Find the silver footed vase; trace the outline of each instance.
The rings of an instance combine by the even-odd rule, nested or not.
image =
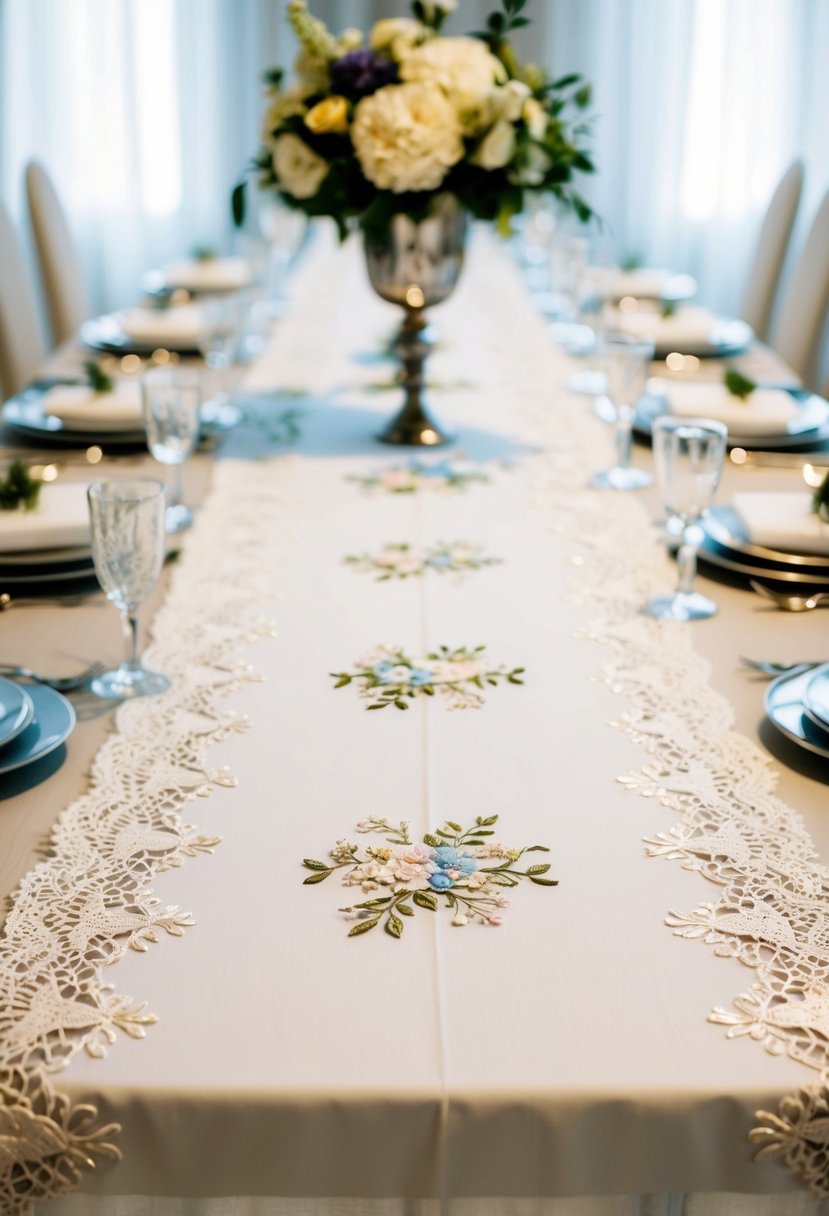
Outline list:
[[[401,364],[396,377],[405,392],[402,406],[379,434],[377,439],[390,444],[417,446],[437,446],[451,442],[454,436],[438,422],[424,399],[425,363],[433,343],[424,310],[444,301],[454,290],[462,268],[468,217],[455,197],[448,194],[435,195],[425,217],[417,221],[402,213],[391,215],[387,224],[376,226],[363,236],[369,280],[381,298],[404,308],[404,319],[393,345]]]

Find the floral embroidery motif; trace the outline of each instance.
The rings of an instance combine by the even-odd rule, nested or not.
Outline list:
[[[471,483],[489,483],[489,476],[481,467],[466,460],[459,454],[431,462],[416,458],[402,464],[388,466],[380,471],[362,476],[351,475],[346,479],[357,483],[364,491],[394,494],[411,494],[426,490],[465,490]]]
[[[485,555],[483,547],[466,541],[451,543],[436,543],[421,550],[404,543],[389,543],[376,553],[365,553],[347,556],[344,561],[360,573],[374,573],[376,582],[422,576],[429,571],[463,574],[499,563],[502,559]]]
[[[400,645],[381,645],[357,662],[355,672],[330,672],[336,681],[335,688],[345,687],[355,681],[361,684],[360,695],[371,700],[368,710],[381,709],[391,705],[402,710],[409,709],[409,700],[421,695],[432,696],[437,692],[447,697],[449,709],[478,708],[484,704],[483,692],[487,685],[496,686],[501,680],[520,685],[525,668],[490,667],[487,663],[484,646],[451,648],[443,646],[421,657],[410,657]]]
[[[788,1095],[780,1102],[777,1115],[766,1111],[756,1111],[759,1124],[749,1132],[749,1140],[759,1146],[755,1154],[755,1160],[778,1157],[790,1168],[798,1173],[817,1198],[829,1197],[829,1091],[824,1087],[803,1087],[798,1094]]]
[[[348,919],[357,920],[347,936],[360,936],[383,922],[385,931],[396,939],[402,936],[405,918],[414,915],[415,907],[437,912],[442,902],[453,914],[451,924],[460,928],[474,921],[491,926],[501,925],[503,910],[510,905],[503,890],[517,887],[523,878],[548,888],[559,884],[546,876],[550,869],[549,863],[533,864],[522,870],[515,867],[525,853],[550,851],[544,844],[512,849],[491,841],[498,815],[478,817],[472,827],[465,830],[459,824],[448,821],[435,834],[425,833],[422,844],[412,842],[407,821],[395,826],[382,817],[371,817],[356,824],[359,833],[382,833],[387,845],[365,847],[338,839],[326,862],[305,858],[302,864],[313,872],[302,885],[319,884],[338,870],[343,870],[342,882],[345,887],[359,887],[364,894],[383,893],[341,910]]]

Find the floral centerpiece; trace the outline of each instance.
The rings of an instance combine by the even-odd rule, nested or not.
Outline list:
[[[285,85],[281,69],[267,73],[269,100],[263,123],[262,146],[253,163],[261,188],[277,190],[285,203],[310,215],[332,217],[343,239],[355,224],[363,229],[369,281],[381,297],[407,310],[395,345],[405,397],[402,409],[378,437],[387,443],[434,446],[451,440],[421,400],[428,343],[423,310],[448,298],[462,266],[467,215],[494,222],[506,233],[512,217],[523,209],[526,191],[550,193],[585,221],[592,210],[572,185],[576,174],[593,171],[584,143],[590,125],[579,113],[589,105],[590,89],[577,74],[551,80],[539,66],[520,63],[509,37],[530,21],[522,14],[528,0],[502,0],[502,8],[489,16],[485,29],[464,37],[442,36],[441,26],[457,0],[414,0],[411,17],[379,19],[366,35],[350,28],[337,36],[307,10],[306,0],[289,0],[286,11],[300,45],[294,82]],[[244,215],[244,183],[233,194],[234,219],[240,224]]]
[[[267,73],[269,100],[263,123],[262,146],[253,163],[261,186],[278,190],[286,203],[312,216],[331,216],[344,236],[353,220],[368,228],[396,212],[422,217],[434,192],[450,193],[471,215],[508,227],[510,218],[523,209],[525,191],[549,191],[586,221],[592,211],[571,184],[577,172],[592,172],[593,165],[584,143],[589,124],[583,119],[571,124],[567,114],[583,111],[590,101],[590,88],[575,74],[552,81],[538,65],[520,63],[509,38],[513,31],[530,23],[522,13],[528,0],[503,0],[503,10],[491,14],[484,30],[465,37],[441,36],[440,27],[457,0],[414,0],[412,17],[377,20],[367,35],[351,28],[336,36],[307,11],[306,0],[289,0],[287,14],[300,45],[295,82],[285,85],[281,69]],[[234,199],[238,215],[242,195]]]

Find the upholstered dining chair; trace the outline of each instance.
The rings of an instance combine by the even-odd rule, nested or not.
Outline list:
[[[806,387],[814,388],[818,370],[819,347],[829,309],[829,191],[827,191],[816,213],[794,268],[793,275],[781,308],[779,323],[771,343],[776,352],[801,378]]]
[[[35,298],[16,233],[7,209],[0,202],[0,385],[4,399],[20,391],[31,379],[43,363],[45,350],[37,315]]]
[[[25,178],[30,217],[38,255],[46,305],[54,344],[58,344],[73,336],[82,322],[88,318],[89,311],[81,264],[69,228],[63,207],[50,177],[45,168],[38,161],[30,161],[26,167]]]
[[[752,327],[759,340],[767,340],[772,310],[782,267],[785,258],[801,195],[804,176],[803,162],[798,160],[791,164],[780,180],[770,200],[757,238],[746,284],[740,314]]]

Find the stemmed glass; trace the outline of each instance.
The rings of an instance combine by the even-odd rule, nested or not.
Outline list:
[[[633,424],[637,402],[644,394],[654,354],[654,342],[649,339],[635,339],[619,334],[609,334],[603,338],[603,360],[606,374],[607,394],[615,419],[616,465],[610,469],[595,473],[590,483],[596,488],[626,490],[639,488],[652,484],[653,478],[649,472],[630,466]]]
[[[270,263],[268,276],[269,296],[266,306],[267,315],[271,318],[283,317],[288,309],[288,298],[285,290],[288,271],[304,239],[308,221],[303,213],[287,206],[283,203],[268,199],[260,203],[258,218],[261,232],[270,245]]]
[[[657,478],[668,517],[681,525],[681,540],[677,555],[678,583],[674,595],[653,598],[645,605],[648,615],[660,619],[686,621],[710,617],[718,611],[715,602],[694,591],[697,549],[704,535],[698,521],[711,504],[720,480],[726,451],[727,427],[720,422],[703,419],[685,419],[663,416],[655,419],[653,425],[653,449]]]
[[[162,567],[165,549],[164,507],[165,487],[161,482],[147,478],[93,482],[88,489],[92,550],[97,577],[106,595],[120,610],[128,656],[118,668],[101,674],[90,685],[92,692],[105,699],[123,699],[160,693],[169,687],[170,681],[165,675],[147,670],[142,664],[137,653],[137,609],[153,588]]]
[[[198,341],[198,347],[212,376],[212,384],[215,388],[210,397],[202,406],[202,416],[205,422],[216,423],[224,427],[233,426],[239,419],[239,413],[232,403],[228,386],[229,372],[236,358],[245,319],[245,301],[242,293],[236,292],[205,298],[200,304],[201,324]]]
[[[191,526],[193,518],[192,510],[183,503],[182,470],[183,463],[194,450],[199,436],[202,393],[202,381],[200,373],[194,369],[177,367],[162,367],[149,370],[141,380],[143,412],[148,446],[155,459],[173,469],[172,501],[165,514],[167,533],[177,533]]]

